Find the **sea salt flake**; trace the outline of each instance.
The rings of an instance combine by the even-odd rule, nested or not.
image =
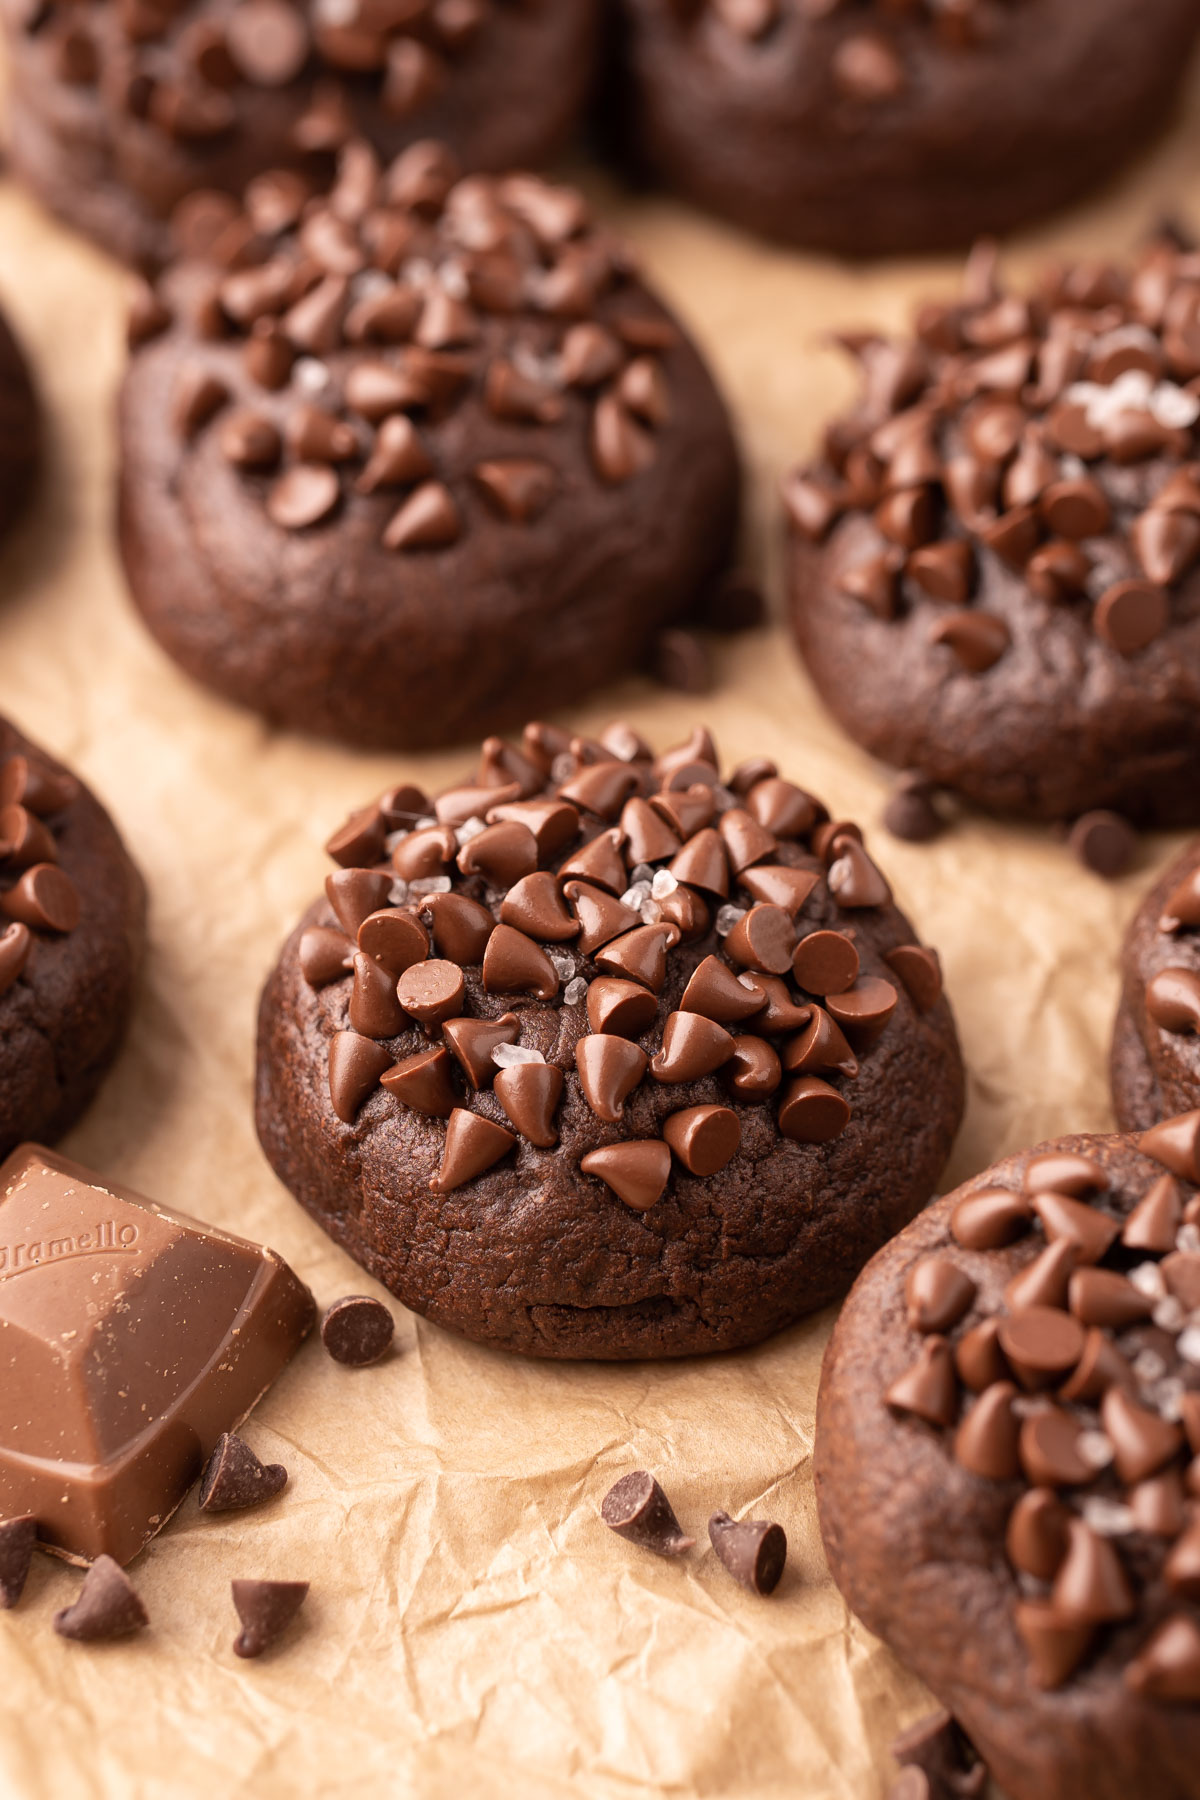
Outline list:
[[[413,828],[414,830],[431,828],[437,825],[438,821],[435,815],[425,815],[420,817],[416,820]]]
[[[1166,1422],[1175,1423],[1181,1419],[1183,1411],[1183,1400],[1187,1390],[1183,1381],[1176,1377],[1167,1377],[1152,1388],[1149,1393],[1149,1397],[1155,1409]]]
[[[1110,1498],[1102,1496],[1089,1496],[1084,1499],[1081,1509],[1083,1518],[1092,1530],[1103,1537],[1115,1537],[1131,1532],[1135,1526],[1134,1516],[1130,1507]]]
[[[1154,389],[1149,398],[1149,410],[1157,422],[1167,429],[1186,429],[1193,425],[1200,416],[1200,400],[1174,383],[1161,382]]]
[[[1184,1223],[1176,1235],[1176,1246],[1180,1251],[1191,1252],[1200,1251],[1200,1227],[1192,1223]]]
[[[452,884],[450,876],[432,876],[416,879],[408,884],[408,891],[410,895],[422,895],[446,893],[451,891]]]
[[[393,880],[389,895],[390,904],[394,906],[403,906],[407,900],[409,893],[409,885],[406,880],[398,878]]]
[[[677,878],[666,868],[655,871],[650,888],[651,895],[656,900],[661,900],[678,890],[679,884]]]
[[[1076,1444],[1079,1455],[1088,1466],[1098,1470],[1106,1467],[1112,1462],[1114,1453],[1112,1445],[1106,1434],[1098,1430],[1085,1430],[1079,1434]]]
[[[563,1000],[565,1005],[574,1006],[584,1002],[588,989],[588,982],[582,977],[577,976],[569,981],[563,992]]]
[[[441,287],[449,297],[460,302],[469,299],[469,284],[467,275],[461,263],[455,259],[447,259],[439,266],[438,275]]]
[[[493,1050],[492,1059],[496,1066],[503,1069],[527,1064],[544,1063],[545,1059],[542,1053],[536,1049],[518,1044],[499,1043]]]
[[[1200,1326],[1190,1324],[1178,1337],[1176,1347],[1179,1355],[1186,1361],[1193,1364],[1200,1364]]]
[[[647,882],[635,882],[621,896],[621,904],[637,912],[651,896],[652,891],[651,884]]]
[[[648,925],[660,922],[662,915],[661,909],[657,901],[651,898],[642,905],[639,915],[643,924]]]
[[[717,934],[722,937],[727,936],[745,915],[745,911],[732,905],[726,904],[718,910],[715,923]]]
[[[1132,1365],[1133,1372],[1139,1381],[1147,1386],[1159,1380],[1165,1375],[1167,1366],[1163,1357],[1156,1351],[1144,1348],[1134,1359]]]
[[[553,759],[550,772],[552,780],[556,783],[563,783],[569,780],[575,774],[577,765],[575,757],[568,752],[562,752]]]
[[[548,947],[547,952],[549,958],[561,980],[567,982],[576,975],[576,964],[574,958],[563,951]]]
[[[1173,1296],[1168,1295],[1155,1305],[1152,1315],[1153,1323],[1161,1329],[1171,1332],[1177,1332],[1183,1327],[1186,1315],[1180,1302]]]
[[[316,358],[305,357],[297,360],[293,368],[292,377],[296,386],[306,393],[320,393],[330,382],[330,373],[325,364]]]
[[[1166,1292],[1165,1280],[1158,1264],[1147,1262],[1138,1265],[1129,1272],[1128,1279],[1139,1292],[1148,1298],[1157,1300],[1165,1296]]]
[[[456,829],[456,841],[460,848],[486,829],[485,820],[474,814]]]

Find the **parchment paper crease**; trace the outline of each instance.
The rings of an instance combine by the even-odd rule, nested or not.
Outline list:
[[[619,1800],[720,1795],[723,1800],[876,1800],[890,1779],[889,1738],[927,1704],[918,1686],[851,1620],[823,1568],[809,1475],[815,1393],[828,1316],[812,1320],[751,1354],[665,1367],[538,1366],[455,1341],[398,1309],[397,1353],[382,1367],[349,1373],[310,1346],[253,1416],[246,1435],[292,1476],[282,1500],[257,1514],[202,1520],[192,1499],[132,1569],[154,1629],[129,1645],[90,1650],[55,1638],[50,1615],[73,1596],[79,1575],[39,1557],[22,1606],[0,1617],[0,1793],[24,1800],[279,1800],[348,1794],[439,1800]],[[297,1209],[261,1160],[251,1126],[252,1025],[258,989],[279,942],[326,872],[320,843],[348,809],[404,774],[436,786],[465,760],[366,758],[267,732],[189,684],[143,636],[127,601],[110,531],[114,445],[110,422],[122,355],[123,276],[0,182],[0,295],[33,358],[51,421],[50,467],[34,519],[0,561],[0,707],[83,772],[110,804],[151,884],[153,943],[133,1036],[99,1101],[65,1148],[117,1180],[278,1247],[324,1301],[371,1285]],[[969,1114],[945,1184],[1036,1138],[1111,1124],[1104,1071],[1120,929],[1173,844],[1148,842],[1137,872],[1112,887],[1080,871],[1050,835],[973,819],[931,848],[874,843],[919,931],[942,952],[971,1075]],[[630,235],[711,354],[738,417],[752,478],[750,556],[777,585],[775,481],[851,389],[849,373],[821,340],[836,325],[902,325],[918,292],[954,285],[951,263],[854,270],[768,249],[662,200],[626,200],[590,176],[599,207]],[[722,648],[717,692],[699,704],[632,681],[574,715],[584,731],[622,714],[663,747],[704,715],[729,760],[764,752],[846,815],[876,821],[887,779],[831,727],[778,629]],[[1200,84],[1163,147],[1113,195],[1014,248],[1008,267],[1023,274],[1049,251],[1122,253],[1165,210],[1200,220]],[[609,1482],[635,1465],[656,1470],[701,1546],[681,1565],[660,1563],[609,1535],[596,1511]],[[306,1631],[277,1657],[249,1666],[232,1657],[231,1576],[308,1577]],[[769,1602],[742,1593],[708,1552],[704,1522],[716,1506],[778,1518],[792,1546],[785,1582]]]

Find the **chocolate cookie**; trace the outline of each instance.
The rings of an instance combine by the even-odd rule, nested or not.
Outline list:
[[[51,1142],[65,1131],[91,1099],[119,1047],[130,1015],[144,938],[145,898],[143,885],[107,813],[84,785],[0,718],[0,1159],[25,1138]]]
[[[964,1073],[935,953],[918,945],[852,823],[832,822],[820,804],[762,760],[744,764],[723,781],[706,731],[657,758],[627,726],[612,726],[599,743],[534,723],[518,747],[489,738],[474,778],[434,799],[403,785],[354,816],[328,845],[338,869],[287,942],[261,1000],[257,1081],[257,1131],[275,1171],[322,1227],[409,1307],[464,1335],[535,1355],[616,1359],[677,1356],[749,1345],[842,1293],[865,1258],[929,1198],[961,1117]]]
[[[24,357],[4,315],[0,311],[0,536],[6,534],[20,519],[28,506],[40,460],[40,414],[36,395]]]
[[[122,400],[121,542],[133,594],[158,640],[197,678],[281,724],[365,745],[417,748],[467,738],[582,694],[644,658],[657,630],[690,608],[727,559],[736,523],[739,469],[727,417],[707,370],[684,333],[632,270],[624,251],[591,223],[581,195],[530,176],[460,179],[446,150],[421,144],[383,171],[361,142],[344,153],[333,192],[313,200],[298,177],[279,173],[251,185],[238,232],[171,268],[134,316],[135,349]]]
[[[1145,1129],[1161,1118],[1200,1106],[1200,844],[1193,844],[1170,868],[1142,904],[1127,933],[1122,957],[1123,987],[1114,1033],[1111,1067],[1113,1095],[1118,1122],[1126,1130]]]
[[[266,170],[283,165],[316,175],[353,135],[362,134],[388,159],[422,137],[445,137],[469,168],[499,170],[541,163],[558,149],[576,121],[592,82],[598,14],[596,0],[261,0],[94,0],[84,9],[67,0],[2,0],[14,71],[9,100],[12,163],[51,209],[126,260],[148,266],[164,261],[173,246],[236,211],[222,202]]]
[[[1071,201],[1109,176],[1163,126],[1199,25],[1193,0],[950,0],[623,0],[632,129],[643,159],[683,194],[748,228],[786,241],[860,255],[954,247],[984,232],[1003,233]]]
[[[1200,1750],[1200,1111],[1135,1137],[1073,1137],[1003,1161],[930,1208],[876,1257],[853,1288],[827,1350],[817,1409],[816,1482],[821,1527],[834,1576],[855,1611],[933,1690],[964,1728],[1008,1800],[1195,1800]]]
[[[784,484],[791,529],[791,613],[796,638],[825,701],[851,736],[877,755],[999,812],[1043,820],[1067,819],[1099,807],[1159,825],[1200,822],[1200,256],[1165,239],[1150,245],[1131,270],[1098,263],[1051,270],[1028,297],[1002,291],[988,249],[972,256],[961,301],[923,306],[911,341],[893,342],[865,334],[845,340],[861,360],[865,390],[857,410],[827,427],[822,459]]]

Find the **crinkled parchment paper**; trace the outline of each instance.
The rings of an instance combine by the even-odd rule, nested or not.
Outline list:
[[[810,1459],[815,1391],[828,1314],[746,1354],[664,1366],[536,1365],[456,1341],[398,1308],[397,1352],[384,1366],[352,1373],[310,1345],[254,1414],[246,1435],[292,1477],[282,1500],[258,1513],[204,1520],[191,1499],[132,1569],[154,1628],[128,1645],[90,1649],[57,1640],[50,1615],[73,1596],[79,1576],[39,1556],[23,1604],[0,1618],[0,1793],[24,1800],[130,1800],[161,1796],[278,1800],[347,1794],[439,1800],[641,1800],[648,1796],[877,1800],[891,1775],[888,1740],[926,1705],[920,1688],[853,1622],[826,1575],[815,1522]],[[50,417],[50,468],[34,519],[0,559],[0,708],[83,772],[110,804],[151,884],[151,951],[131,1041],[92,1111],[66,1142],[69,1153],[152,1196],[278,1247],[324,1301],[372,1286],[295,1206],[261,1159],[251,1125],[252,1031],[257,992],[279,943],[326,873],[320,844],[349,808],[403,775],[433,786],[459,772],[463,757],[373,759],[277,735],[190,685],[142,634],[126,598],[111,532],[114,392],[122,362],[123,276],[0,182],[0,294],[33,359]],[[921,935],[941,949],[971,1075],[969,1113],[945,1185],[1036,1138],[1110,1124],[1105,1065],[1120,929],[1172,844],[1147,842],[1137,871],[1112,887],[1082,872],[1049,834],[972,820],[931,848],[873,841]],[[922,288],[952,285],[952,264],[855,269],[771,250],[659,199],[630,201],[597,184],[597,205],[631,237],[712,356],[739,420],[753,482],[748,554],[777,583],[775,480],[853,384],[822,338],[836,325],[901,325]],[[699,704],[633,680],[573,716],[584,731],[624,714],[661,748],[705,716],[729,760],[764,752],[844,814],[876,822],[887,779],[832,728],[778,628],[721,647],[716,692]],[[1185,120],[1116,194],[1014,248],[1008,266],[1021,274],[1050,250],[1122,253],[1150,219],[1171,208],[1200,222],[1200,86]],[[596,1510],[609,1483],[635,1465],[656,1470],[700,1546],[681,1564],[660,1562],[611,1536]],[[232,1576],[309,1577],[306,1630],[275,1658],[247,1665],[233,1658]],[[785,1581],[769,1602],[738,1590],[707,1548],[704,1522],[715,1507],[780,1519],[792,1546]]]

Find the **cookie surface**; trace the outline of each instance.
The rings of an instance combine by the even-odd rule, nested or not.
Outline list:
[[[349,137],[361,133],[388,159],[427,135],[449,140],[468,168],[498,170],[541,163],[561,146],[583,106],[594,68],[598,10],[594,0],[423,0],[390,8],[362,0],[336,7],[304,0],[192,0],[179,6],[133,10],[112,0],[97,0],[83,14],[66,0],[31,8],[6,0],[5,11],[13,62],[11,152],[15,167],[53,210],[124,259],[147,267],[162,262],[213,191],[237,196],[252,177],[285,165],[317,175]],[[173,234],[169,221],[182,201],[183,211]]]
[[[1112,1087],[1117,1119],[1124,1130],[1147,1129],[1159,1119],[1200,1106],[1200,844],[1193,844],[1171,866],[1140,907],[1127,933],[1122,956],[1123,983],[1112,1048]]]
[[[454,1331],[533,1355],[614,1358],[677,1356],[753,1343],[842,1292],[869,1253],[929,1198],[962,1114],[962,1064],[934,953],[920,948],[856,835],[768,765],[747,765],[723,787],[706,732],[658,759],[624,726],[595,743],[535,724],[517,748],[489,739],[476,779],[435,799],[402,787],[355,817],[330,845],[342,868],[290,937],[261,999],[257,1088],[258,1135],[278,1175],[327,1231],[407,1305]]]
[[[865,333],[846,341],[861,359],[865,393],[857,410],[828,426],[823,457],[785,482],[791,546],[791,618],[797,640],[822,697],[851,736],[883,760],[920,773],[989,810],[1046,821],[1109,808],[1137,823],[1184,824],[1200,820],[1200,466],[1197,462],[1200,358],[1200,259],[1165,239],[1150,245],[1132,269],[1093,264],[1051,271],[1028,296],[1002,291],[990,252],[972,256],[961,301],[921,307],[914,339],[894,343]]]
[[[4,316],[0,312],[0,535],[7,533],[20,519],[27,507],[36,480],[40,457],[40,410],[25,358]]]
[[[369,746],[422,747],[474,737],[584,692],[643,660],[658,630],[690,609],[727,560],[737,517],[739,467],[725,411],[707,370],[684,333],[590,219],[581,195],[530,176],[461,178],[441,147],[420,144],[383,172],[361,142],[346,153],[329,199],[311,200],[296,176],[268,177],[249,188],[243,222],[254,242],[222,266],[243,231],[228,232],[209,259],[180,262],[141,303],[122,404],[121,544],[134,597],[159,642],[194,676],[280,724]]]
[[[143,884],[105,810],[76,778],[0,718],[0,1158],[25,1138],[52,1142],[65,1131],[91,1099],[122,1040],[131,1009],[144,938],[145,900]]]
[[[966,0],[949,6],[926,0],[898,6],[885,0],[688,0],[624,0],[626,60],[636,140],[645,161],[687,197],[764,235],[859,256],[964,246],[980,233],[1002,233],[1065,204],[1119,168],[1164,122],[1198,28],[1191,0],[1154,0],[1140,7],[1123,0]]]
[[[1194,1800],[1200,1740],[1200,1623],[1195,1498],[1200,1471],[1200,1341],[1194,1324],[1200,1256],[1200,1113],[1134,1138],[1073,1137],[1003,1161],[931,1207],[875,1258],[851,1291],[827,1351],[818,1402],[815,1472],[820,1523],[832,1570],[850,1605],[956,1716],[1009,1800],[1115,1800],[1133,1793]]]

